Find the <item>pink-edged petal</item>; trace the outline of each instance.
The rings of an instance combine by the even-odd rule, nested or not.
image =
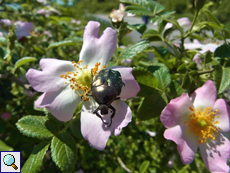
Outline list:
[[[177,21],[181,27],[187,27],[191,26],[191,24],[190,20],[186,17],[181,17],[183,18],[179,18]],[[172,23],[167,23],[164,29],[165,29],[165,30],[170,28],[174,26],[173,25]]]
[[[117,36],[116,31],[109,27],[104,30],[100,37],[98,35],[100,26],[99,22],[90,21],[85,28],[83,39],[83,44],[82,49],[80,53],[80,60],[83,60],[82,65],[87,65],[90,67],[88,68],[93,68],[96,63],[99,62],[101,63],[101,67],[109,62],[116,48],[117,40]]]
[[[206,143],[200,144],[200,148],[202,156],[204,163],[209,171],[213,173],[228,173],[229,171],[229,166],[226,164],[229,157],[230,147],[230,145],[229,140],[225,137],[221,135],[219,135],[216,139],[215,141],[211,141],[208,143]]]
[[[123,81],[125,85],[122,87],[122,91],[120,95],[121,100],[122,99],[126,99],[136,96],[139,91],[140,91],[140,87],[133,76],[132,73],[133,68],[129,67],[124,67],[118,66],[116,67],[110,67],[110,69],[117,71],[119,71],[121,75],[122,79],[122,81]]]
[[[206,45],[205,45],[202,47],[202,51],[199,52],[204,53],[208,51],[215,52],[215,51],[218,46],[217,44],[208,44]]]
[[[187,93],[184,93],[179,97],[171,100],[169,104],[165,107],[160,116],[160,119],[163,124],[166,128],[169,128],[177,125],[182,124],[188,119],[190,114],[192,113],[190,109],[188,108],[193,107],[193,106]]]
[[[51,11],[46,9],[41,9],[36,12],[38,14],[46,15],[50,15],[51,13]]]
[[[112,105],[116,110],[116,112],[114,118],[112,119],[112,123],[110,127],[107,127],[101,120],[101,119],[94,114],[90,113],[88,109],[88,105],[84,104],[83,104],[81,116],[81,132],[84,138],[89,141],[90,145],[99,150],[103,150],[105,147],[107,142],[110,135],[114,132],[115,135],[119,135],[123,127],[127,126],[127,125],[130,121],[131,123],[132,115],[130,108],[127,105],[127,104],[120,100],[115,100],[112,104]],[[110,122],[110,115],[105,115],[107,116],[103,117],[106,122]]]
[[[40,71],[33,69],[29,69],[27,73],[26,72],[26,77],[29,82],[34,89],[39,92],[47,92],[56,91],[66,86],[64,79],[60,77],[61,74],[65,75],[67,71],[72,72],[70,71],[74,71],[74,68],[70,61],[66,61],[54,59],[47,58],[45,59],[41,59],[40,61],[40,65],[42,69],[42,71]]]
[[[215,124],[215,126],[220,127],[222,132],[229,132],[230,130],[230,119],[229,114],[230,108],[227,104],[224,99],[217,99],[213,107],[213,110],[218,110],[215,120],[219,122],[218,124]],[[219,118],[216,117],[218,116]]]
[[[182,160],[183,164],[190,164],[194,159],[196,151],[197,151],[198,145],[197,139],[192,133],[188,132],[187,126],[185,125],[178,125],[176,126],[165,130],[164,135],[164,136],[166,139],[174,141],[177,145],[177,148]]]
[[[191,26],[191,23],[189,19],[190,18],[184,17],[180,18],[176,21],[181,25],[179,26],[183,26],[181,27],[189,26],[187,27]]]
[[[201,87],[197,89],[191,94],[190,98],[193,103],[194,107],[197,108],[199,107],[201,111],[208,107],[212,107],[214,104],[216,100],[217,94],[216,88],[214,82],[210,80],[207,80],[202,87]]]
[[[199,42],[198,40],[194,40],[193,43],[185,43],[184,45],[185,49],[195,49],[202,48],[204,45]]]
[[[35,106],[38,107],[42,108],[46,107],[54,117],[61,121],[69,121],[73,116],[74,111],[75,111],[78,104],[80,103],[81,99],[69,86],[66,86],[66,88],[51,92],[43,93],[38,99],[35,103]]]

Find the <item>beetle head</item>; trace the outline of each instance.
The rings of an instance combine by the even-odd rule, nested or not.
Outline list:
[[[100,104],[102,105],[99,105],[99,109],[101,113],[101,115],[105,115],[108,114],[108,106],[104,104]]]

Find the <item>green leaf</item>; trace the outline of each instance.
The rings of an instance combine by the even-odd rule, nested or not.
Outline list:
[[[78,117],[74,119],[71,124],[70,127],[71,132],[76,138],[81,139],[82,139],[82,136],[80,126],[81,128],[80,122],[80,118]]]
[[[214,73],[214,80],[218,93],[219,94],[225,91],[230,85],[230,69],[228,68],[222,68],[222,66],[221,65],[217,65],[215,68]]]
[[[7,41],[8,40],[4,37],[0,37],[0,43],[6,43]]]
[[[67,39],[63,41],[52,43],[49,45],[48,49],[61,46],[74,46],[80,44],[82,44],[83,39],[79,37],[74,37],[76,38],[68,39]]]
[[[157,85],[157,80],[152,73],[145,69],[141,67],[136,67],[138,68],[133,68],[133,75],[138,83],[141,89],[139,93],[138,92],[138,96],[143,96],[143,97],[151,95],[155,93],[156,91],[155,87],[156,88],[158,84]]]
[[[212,54],[214,54],[210,51],[207,51],[205,57],[205,62],[204,60],[205,64],[206,64],[212,61]]]
[[[60,168],[62,172],[68,173],[69,172],[73,172],[75,167],[76,157],[76,152],[77,154],[76,148],[76,144],[74,140],[69,134],[64,132],[64,133],[59,134],[52,139],[51,148],[51,154],[52,158],[56,165]]]
[[[170,12],[164,12],[160,14],[162,15],[153,18],[153,19],[150,20],[150,23],[153,23],[164,20],[171,18],[172,14],[173,14],[176,12],[174,11]]]
[[[177,20],[169,20],[171,21],[167,21],[173,24],[175,28],[176,27],[181,33],[182,34],[184,34],[184,30],[180,25]]]
[[[127,6],[125,10],[125,11],[133,14],[142,15],[146,15],[151,16],[154,14],[152,12],[147,9],[143,7],[137,6]]]
[[[225,44],[218,47],[217,48],[214,53],[214,56],[217,57],[222,57],[220,58],[226,57],[230,57],[230,44],[228,43],[229,44]]]
[[[0,151],[13,151],[13,148],[7,145],[1,140],[0,141]]]
[[[53,121],[48,119],[48,117],[44,116],[33,116],[29,115],[22,118],[16,123],[16,125],[20,132],[27,136],[31,137],[35,137],[40,139],[49,138],[59,131],[59,128],[57,124]]]
[[[191,80],[188,72],[186,72],[183,78],[181,86],[183,89],[188,89],[189,88],[191,84]]]
[[[120,57],[121,59],[125,59],[132,58],[137,55],[143,51],[149,46],[149,42],[145,40],[141,41],[133,45],[122,50],[121,53]]]
[[[158,31],[154,29],[148,29],[150,30],[145,31],[142,37],[143,38],[145,38],[153,36],[159,36],[160,38],[160,35]]]
[[[213,60],[209,62],[208,61],[207,65],[212,66],[219,65],[220,63],[220,62],[216,60]]]
[[[135,5],[140,6],[147,8],[147,0],[120,0],[120,2],[127,3]]]
[[[166,105],[166,103],[164,99],[162,98],[160,94],[156,93],[154,95],[148,96],[142,99],[141,103],[138,108],[138,111],[137,116],[138,120],[143,121],[148,120],[152,118],[159,117],[162,111]]]
[[[203,22],[201,22],[195,25],[194,26],[192,30],[192,32],[194,32],[199,31],[205,27],[210,27],[214,30],[219,30],[219,31],[223,30],[224,26],[225,25],[219,25],[213,22],[207,21]]]
[[[171,77],[169,71],[167,67],[162,66],[160,69],[154,72],[154,76],[157,78],[158,82],[158,88],[164,91],[170,84],[171,82]]]
[[[150,164],[150,163],[147,159],[146,161],[142,162],[141,167],[140,165],[139,172],[142,173],[146,173],[148,168]]]
[[[162,21],[158,21],[157,25],[159,33],[161,34],[163,31],[167,23],[165,20],[160,20]]]
[[[163,11],[165,8],[164,6],[154,1],[148,1],[149,8],[150,8],[154,15],[159,13]]]
[[[40,167],[42,166],[44,156],[45,156],[47,150],[48,150],[50,143],[49,143],[45,141],[42,142],[35,146],[31,154],[24,165],[21,171],[23,172],[21,173],[28,173],[28,172],[32,173],[36,173],[40,171]]]
[[[10,61],[12,57],[11,58],[12,54],[11,50],[7,48],[5,53],[5,57],[4,55],[3,59],[7,59],[8,63]]]
[[[181,95],[183,94],[181,93],[186,93],[187,91],[181,87],[178,81],[173,80],[170,85],[170,95],[175,98],[176,97],[180,96]]]
[[[37,61],[37,59],[33,57],[24,57],[20,59],[15,63],[16,68],[17,67],[19,67],[25,64],[30,62]]]
[[[182,63],[177,69],[178,72],[181,73],[185,73],[186,71],[186,64],[184,63]]]
[[[219,25],[221,24],[219,20],[208,10],[206,9],[201,10],[204,12],[205,12],[206,16],[213,22],[214,22]]]
[[[127,27],[128,29],[137,31],[142,34],[144,33],[147,27],[145,24],[141,24],[129,25],[128,23]]]

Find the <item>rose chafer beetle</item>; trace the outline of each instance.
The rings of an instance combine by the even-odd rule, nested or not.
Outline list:
[[[120,97],[116,97],[121,93],[122,86],[125,85],[122,80],[120,73],[116,71],[109,69],[103,69],[96,75],[91,74],[91,95],[94,99],[99,105],[97,109],[93,112],[95,114],[101,119],[104,124],[107,124],[108,128],[112,123],[112,119],[115,115],[116,111],[116,109],[111,105],[114,100],[120,99]],[[110,123],[104,122],[101,115],[105,115],[108,114],[108,109],[112,109],[112,113],[110,117]],[[100,109],[100,115],[98,112]]]

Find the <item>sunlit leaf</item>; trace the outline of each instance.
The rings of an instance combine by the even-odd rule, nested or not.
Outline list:
[[[140,15],[146,15],[151,16],[154,14],[152,12],[147,9],[143,7],[137,6],[127,6],[126,8],[126,12],[127,12]]]
[[[225,91],[230,85],[230,69],[228,68],[224,68],[219,65],[218,64],[215,68],[214,75],[214,80],[218,93],[219,94]]]
[[[13,148],[7,145],[1,140],[0,141],[0,151],[13,151]]]
[[[76,148],[76,144],[74,140],[69,134],[64,132],[59,134],[52,139],[51,148],[51,152],[52,158],[56,165],[60,168],[62,172],[69,173],[73,172],[74,168],[75,168],[75,164],[77,153]]]
[[[157,80],[151,72],[143,68],[139,67],[137,68],[133,68],[133,75],[135,78],[135,79],[139,84],[141,89],[139,93],[138,92],[138,96],[148,96],[153,94],[157,91],[156,90],[157,85],[158,87]]]
[[[83,39],[78,37],[72,39],[68,39],[63,41],[52,43],[49,45],[48,49],[61,46],[74,46],[80,44],[82,44]]]
[[[20,132],[27,136],[32,137],[41,138],[39,139],[49,138],[59,131],[59,129],[57,125],[54,121],[49,120],[46,116],[33,116],[29,115],[22,118],[16,123],[16,125]]]
[[[147,8],[147,2],[149,1],[145,0],[120,0],[120,2],[127,3],[135,5],[142,6],[146,8]]]
[[[45,157],[46,151],[47,151],[50,144],[51,143],[49,143],[45,141],[42,142],[35,146],[31,154],[24,165],[21,171],[23,172],[21,173],[28,173],[28,172],[32,173],[36,173],[40,171],[40,167],[42,166],[44,155]]]
[[[140,165],[139,172],[142,173],[146,173],[148,168],[150,164],[150,163],[147,159],[146,161],[142,162],[141,167]]]
[[[37,58],[33,57],[24,57],[20,59],[15,63],[16,68],[17,67],[19,67],[30,62],[37,61]]]
[[[164,90],[170,85],[171,81],[171,77],[169,73],[169,71],[167,67],[160,67],[160,69],[154,72],[154,76],[157,78],[158,82],[158,88],[162,90]]]
[[[122,50],[120,57],[121,59],[125,59],[132,58],[137,55],[143,51],[149,46],[149,42],[145,40],[144,40],[142,41],[141,41],[137,43]]]
[[[157,14],[163,11],[165,8],[164,6],[154,1],[148,1],[148,4],[150,8],[153,13],[153,14]]]

